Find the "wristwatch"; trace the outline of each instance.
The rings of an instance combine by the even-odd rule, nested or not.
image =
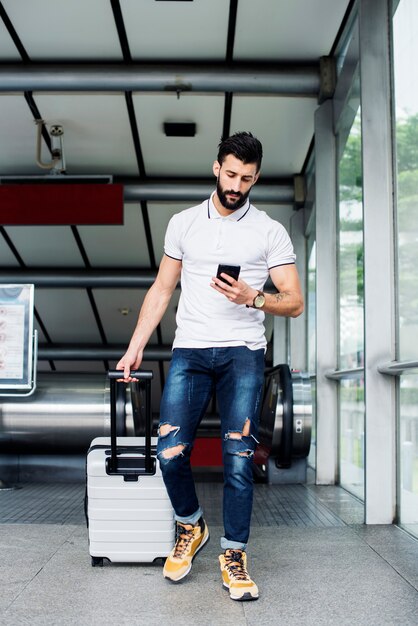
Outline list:
[[[266,300],[264,293],[260,291],[258,291],[258,292],[254,299],[252,304],[253,308],[257,309],[261,309],[264,305]]]

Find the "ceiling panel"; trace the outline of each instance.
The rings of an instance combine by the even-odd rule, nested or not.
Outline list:
[[[153,235],[153,241],[156,261],[159,263],[164,253],[164,243],[165,231],[172,216],[182,210],[192,206],[193,203],[181,202],[163,202],[159,203],[149,202],[148,207],[150,224]]]
[[[0,59],[3,61],[19,61],[21,58],[5,26],[4,25],[3,21],[0,21]]]
[[[228,26],[229,4],[226,0],[194,0],[194,2],[160,2],[141,0],[121,0],[121,6],[132,57],[136,60],[155,59],[153,60],[220,59],[225,59]]]
[[[289,232],[290,224],[290,218],[294,213],[294,209],[292,205],[276,205],[259,203],[255,203],[256,208],[267,213],[271,218],[280,222]]]
[[[37,371],[38,373],[47,372],[52,372],[51,367],[48,361],[38,360],[37,367]]]
[[[42,330],[41,330],[35,317],[34,318],[34,329],[36,329],[38,334],[38,344],[46,342],[46,338]],[[35,286],[35,292],[34,303],[35,309],[37,304],[36,299],[38,291]]]
[[[146,289],[94,289],[93,291],[95,300],[105,332],[108,343],[117,343],[128,344],[133,331],[137,322],[138,314],[146,293]],[[157,334],[154,332],[150,339],[150,343],[157,343]],[[127,316],[121,313],[120,309],[128,309]]]
[[[133,93],[133,98],[145,168],[147,176],[212,177],[212,166],[223,129],[225,94],[182,93],[179,99],[172,93]],[[41,114],[48,124],[57,123],[64,126],[64,148],[68,174],[108,174],[137,177],[139,173],[124,93],[66,93],[34,93],[34,98]],[[111,0],[1,0],[32,61],[123,61]],[[229,0],[195,0],[191,2],[157,2],[153,0],[120,0],[131,53],[135,61],[203,62],[225,60],[230,4]],[[329,53],[349,0],[239,0],[234,51],[234,60],[315,61]],[[314,99],[233,95],[230,132],[250,130],[262,141],[265,154],[261,176],[290,176],[301,171],[313,134],[313,117],[317,105]],[[140,204],[126,204],[124,226],[83,226],[78,229],[92,268],[150,267]],[[101,339],[86,290],[80,289],[35,289],[35,305],[53,342],[100,343]],[[36,126],[23,94],[0,94],[0,174],[47,175],[35,164]],[[26,265],[59,268],[84,266],[70,227],[23,227],[8,227],[7,231]],[[108,342],[128,344],[146,289],[94,289],[94,296]],[[171,216],[197,202],[148,202],[148,209],[156,262],[162,257],[165,230]],[[175,315],[180,293],[176,289],[161,324],[163,342],[171,345],[175,328]],[[162,126],[166,122],[196,122],[198,132],[194,138],[165,137]],[[0,61],[16,61],[21,58],[0,18]],[[57,362],[57,371],[104,371],[103,361]],[[288,229],[293,207],[255,204]],[[0,265],[15,268],[18,263],[0,236]],[[157,363],[144,362],[143,367],[155,370],[153,388],[154,410],[158,410],[160,384]],[[43,159],[49,161],[49,152],[43,144]],[[40,362],[39,369],[49,371],[48,362]],[[131,309],[126,317],[118,311],[123,308]],[[267,322],[270,335],[273,321],[270,316]],[[158,343],[155,331],[149,343]],[[45,342],[44,334],[40,332],[40,343]]]
[[[101,0],[53,0],[3,0],[2,3],[11,21],[31,60],[75,60],[79,59],[100,60],[122,60],[121,51],[110,2]]]
[[[329,54],[338,30],[350,0],[291,0],[256,0],[239,0],[238,7],[234,51],[234,60],[317,60],[320,56]]]
[[[36,154],[36,127],[33,120],[33,117],[23,95],[17,95],[1,94],[0,99],[0,175],[33,174],[44,174],[46,170],[41,170],[36,164],[35,156]]]
[[[18,226],[14,227],[7,227],[6,230],[16,248],[26,265],[30,267],[83,267],[84,264],[76,243],[75,239],[70,228],[65,226]]]
[[[166,314],[164,316],[161,322],[161,326],[162,342],[171,346],[173,342],[176,328],[176,316],[179,298],[180,296],[180,289],[176,289],[172,296],[172,297],[167,308]]]
[[[224,95],[210,95],[184,94],[178,100],[175,94],[134,94],[134,102],[147,175],[188,176],[209,176],[212,172],[212,164],[216,156],[217,147],[222,133],[224,102]],[[163,129],[164,122],[195,122],[197,126],[195,137],[165,137]]]
[[[18,267],[19,264],[14,255],[11,251],[10,248],[2,236],[0,234],[0,267]]]
[[[314,132],[314,114],[317,104],[315,100],[299,98],[287,98],[252,96],[235,96],[233,102],[231,124],[231,133],[246,130],[251,131],[263,143],[263,152],[262,175],[269,176],[290,176],[301,171]]]
[[[82,226],[78,229],[89,260],[92,267],[140,267],[145,268],[150,267],[150,261],[145,234],[140,204],[125,204],[124,209],[124,224],[120,226]]]
[[[61,93],[59,94],[34,94],[34,98],[42,116],[47,124],[62,124],[64,131],[64,151],[68,174],[95,174],[138,175],[138,171],[124,94],[115,93],[111,94]]]
[[[127,346],[137,322],[139,310],[146,294],[146,290],[140,289],[108,289],[104,290],[98,289],[94,289],[94,296],[107,339],[109,343],[121,343]],[[167,310],[161,322],[162,343],[171,345],[174,339],[174,334],[176,327],[175,318],[180,294],[180,290],[175,290],[167,308]],[[156,331],[153,332],[148,344],[157,344],[158,340]],[[123,309],[128,310],[128,314],[124,316],[121,312]]]
[[[36,307],[53,343],[61,343],[72,342],[76,344],[94,342],[101,342],[100,336],[86,291],[81,289],[38,289],[36,295]]]

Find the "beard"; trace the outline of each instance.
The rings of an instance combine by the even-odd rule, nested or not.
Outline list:
[[[251,188],[244,194],[230,190],[226,190],[222,188],[218,177],[216,188],[217,195],[222,205],[225,209],[233,211],[237,210],[243,206],[246,202],[248,198]],[[234,194],[234,199],[227,198],[227,194]]]

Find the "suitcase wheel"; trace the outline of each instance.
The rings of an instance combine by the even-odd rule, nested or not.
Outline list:
[[[102,557],[98,557],[92,556],[91,559],[91,563],[92,567],[98,566],[102,567],[103,565],[103,559]]]

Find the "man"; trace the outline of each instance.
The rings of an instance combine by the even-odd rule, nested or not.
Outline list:
[[[212,170],[217,179],[216,190],[208,201],[174,215],[167,228],[164,251],[157,278],[145,297],[129,347],[116,368],[124,370],[124,380],[130,381],[129,370],[139,368],[146,344],[162,317],[181,276],[181,291],[171,366],[161,401],[159,435],[157,453],[168,493],[174,509],[177,526],[177,541],[164,566],[164,577],[176,583],[190,573],[193,558],[209,539],[209,533],[197,498],[190,465],[190,457],[197,428],[215,389],[221,421],[224,473],[224,496],[223,501],[224,535],[220,541],[224,554],[219,557],[223,583],[233,600],[255,600],[259,590],[246,569],[246,547],[249,535],[253,493],[252,459],[257,443],[258,418],[263,384],[264,356],[266,345],[263,323],[265,312],[275,315],[296,317],[303,312],[303,300],[291,242],[283,226],[250,204],[249,193],[259,177],[262,157],[262,145],[251,133],[241,132],[221,142]],[[223,272],[216,278],[218,264],[240,266],[240,273],[236,280]],[[269,274],[279,293],[265,295],[262,290]]]

